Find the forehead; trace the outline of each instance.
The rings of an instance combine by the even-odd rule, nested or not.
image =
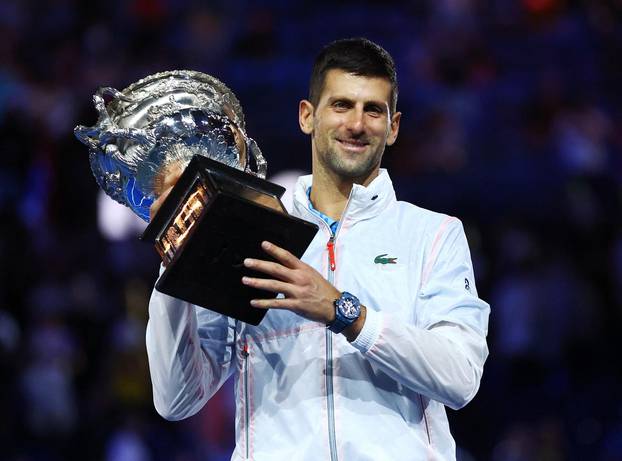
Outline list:
[[[322,92],[319,99],[319,105],[333,99],[343,98],[355,101],[384,103],[388,106],[390,104],[391,90],[391,83],[386,78],[355,75],[339,69],[331,69],[326,74]]]

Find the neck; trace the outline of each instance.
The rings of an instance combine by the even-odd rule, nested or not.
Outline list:
[[[359,184],[366,186],[379,175],[378,168],[363,178],[344,178],[322,169],[314,168],[313,174],[311,194],[310,198],[314,208],[335,220],[340,220],[343,213],[354,184]]]

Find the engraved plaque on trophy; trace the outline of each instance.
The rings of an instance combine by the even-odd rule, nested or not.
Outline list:
[[[93,98],[100,117],[94,127],[77,126],[75,130],[77,138],[89,147],[89,160],[97,183],[110,197],[127,206],[145,221],[149,221],[149,207],[163,191],[165,177],[173,169],[183,169],[183,173],[140,238],[154,243],[165,267],[156,284],[156,290],[255,325],[259,323],[267,311],[251,308],[250,299],[275,297],[273,293],[248,287],[240,283],[243,275],[259,275],[243,266],[243,259],[248,257],[262,259],[269,258],[260,248],[261,241],[268,240],[301,257],[317,231],[317,226],[288,214],[280,200],[285,189],[265,180],[267,164],[258,146],[245,132],[243,112],[237,98],[222,82],[206,74],[190,71],[170,71],[149,76],[120,91],[110,88],[100,88]]]

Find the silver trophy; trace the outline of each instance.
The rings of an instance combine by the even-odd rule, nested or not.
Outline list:
[[[149,207],[161,192],[162,182],[167,172],[173,167],[184,169],[194,155],[204,156],[234,168],[265,178],[267,164],[256,142],[246,135],[244,117],[239,101],[230,89],[215,77],[195,71],[178,70],[154,74],[138,81],[121,91],[108,87],[101,87],[92,98],[99,116],[94,127],[77,126],[74,131],[77,138],[89,147],[89,158],[92,171],[99,186],[114,200],[130,208],[145,221],[149,221]]]
[[[266,259],[260,245],[266,239],[301,257],[317,231],[317,226],[288,214],[280,199],[285,189],[265,180],[267,164],[256,142],[246,135],[242,109],[235,95],[221,82],[212,76],[192,71],[170,71],[149,76],[120,91],[109,87],[100,88],[93,98],[99,117],[94,127],[75,127],[75,136],[89,147],[90,165],[98,185],[114,200],[127,206],[149,223],[141,238],[154,243],[165,267],[156,284],[159,291],[252,324],[258,324],[267,311],[249,307],[250,300],[275,295],[240,284],[242,275],[258,276],[243,265],[244,258]],[[177,168],[183,172],[153,218],[149,218],[150,205],[164,192],[167,176]]]

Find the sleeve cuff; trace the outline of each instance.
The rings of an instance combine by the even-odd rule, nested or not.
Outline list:
[[[380,334],[383,322],[383,316],[381,313],[369,308],[366,308],[366,316],[364,325],[356,339],[350,343],[363,354],[367,353],[376,342]]]

